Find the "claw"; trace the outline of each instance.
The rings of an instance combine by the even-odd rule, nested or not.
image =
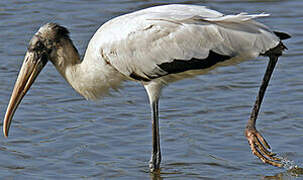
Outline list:
[[[263,146],[264,144],[267,149],[271,149],[270,145],[267,143],[267,142],[259,132],[257,132],[256,135],[258,140],[262,142]]]
[[[265,163],[270,164],[277,167],[282,167],[283,165],[284,164],[280,163],[281,159],[273,156],[277,155],[276,154],[269,151],[270,147],[266,141],[259,132],[255,129],[246,129],[245,136],[246,134],[247,139],[253,154],[257,156],[259,158]]]
[[[271,159],[275,161],[280,161],[282,160],[276,157],[273,157],[277,154],[275,153],[273,153],[268,150],[264,147],[264,143],[263,145],[258,138],[259,137],[254,137],[254,141],[258,148],[261,153],[270,159]]]

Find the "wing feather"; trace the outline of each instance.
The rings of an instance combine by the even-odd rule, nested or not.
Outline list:
[[[145,80],[159,77],[169,74],[158,65],[172,62],[175,60],[189,61],[193,59],[205,60],[211,52],[224,56],[235,57],[238,59],[253,58],[275,46],[279,43],[279,38],[272,33],[266,26],[251,19],[254,18],[268,16],[267,14],[250,15],[242,13],[237,15],[229,15],[225,16],[217,11],[211,10],[205,7],[190,5],[169,5],[150,8],[125,15],[115,18],[101,26],[90,42],[94,46],[106,57],[107,61],[125,76],[141,78]]]

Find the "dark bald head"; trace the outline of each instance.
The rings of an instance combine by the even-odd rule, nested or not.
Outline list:
[[[28,50],[44,50],[48,52],[49,52],[55,47],[63,40],[70,40],[69,36],[69,32],[66,28],[55,23],[48,23],[40,27],[40,28],[35,34],[31,40],[28,47]]]
[[[44,59],[50,60],[56,67],[65,65],[71,61],[63,57],[73,57],[73,59],[80,59],[78,52],[69,36],[69,32],[66,28],[55,23],[47,23],[39,28],[39,29],[32,38],[29,43],[28,48],[28,52],[30,52],[38,56],[40,56],[43,54]]]
[[[47,23],[39,28],[39,29],[35,34],[30,41],[28,46],[28,50],[29,52],[33,52],[38,55],[43,54],[47,57],[47,59],[53,61],[51,62],[57,61],[58,57],[58,53],[62,52],[61,53],[61,55],[68,53],[71,51],[75,52],[75,57],[78,53],[71,40],[69,37],[69,32],[66,28],[55,23]]]
[[[57,42],[61,40],[59,39],[65,38],[69,38],[69,32],[65,27],[58,25],[60,24],[52,23],[47,23],[40,28],[36,34],[38,36],[39,36],[44,39],[51,40],[55,42]]]

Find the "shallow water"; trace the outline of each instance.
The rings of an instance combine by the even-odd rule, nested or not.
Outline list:
[[[160,174],[150,174],[148,169],[151,147],[151,132],[150,113],[147,96],[141,85],[133,82],[126,82],[122,90],[97,102],[86,101],[69,86],[49,62],[19,107],[14,117],[9,138],[0,137],[0,176],[5,179],[72,179],[224,179],[303,179],[302,169],[303,165],[302,139],[303,135],[303,65],[303,35],[302,30],[303,4],[302,0],[252,0],[178,1],[174,0],[168,2],[204,5],[225,13],[237,13],[241,12],[258,13],[264,12],[271,13],[270,17],[259,19],[274,29],[288,32],[294,37],[285,43],[289,49],[279,61],[262,107],[257,126],[269,142],[275,152],[288,159],[292,166],[298,165],[298,169],[277,168],[264,164],[252,155],[244,135],[244,129],[268,60],[262,57],[256,60],[244,62],[236,66],[225,67],[217,69],[208,74],[172,84],[165,89],[160,104],[160,125],[163,160]],[[47,22],[57,22],[69,28],[73,40],[82,56],[90,38],[101,24],[115,16],[154,5],[163,4],[168,1],[126,0],[92,0],[86,1],[76,0],[0,0],[0,117],[3,118],[9,98],[29,40],[39,27]]]

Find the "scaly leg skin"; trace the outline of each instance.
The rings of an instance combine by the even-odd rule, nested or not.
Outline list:
[[[159,125],[158,106],[158,99],[151,103],[152,113],[152,150],[151,159],[149,163],[149,167],[151,172],[158,172],[160,171],[161,155],[160,144]]]
[[[247,139],[253,154],[257,156],[259,158],[265,163],[271,164],[271,165],[279,167],[282,167],[281,159],[274,157],[276,154],[269,151],[268,149],[271,149],[269,145],[259,132],[257,130],[255,126],[256,125],[256,121],[262,101],[267,87],[273,71],[278,60],[278,56],[270,56],[270,60],[267,67],[266,71],[264,75],[262,83],[259,90],[258,96],[257,96],[255,104],[251,113],[251,117],[248,121],[245,132]]]
[[[160,152],[155,154],[152,153],[150,162],[149,163],[150,172],[160,172],[161,155],[161,153]]]

